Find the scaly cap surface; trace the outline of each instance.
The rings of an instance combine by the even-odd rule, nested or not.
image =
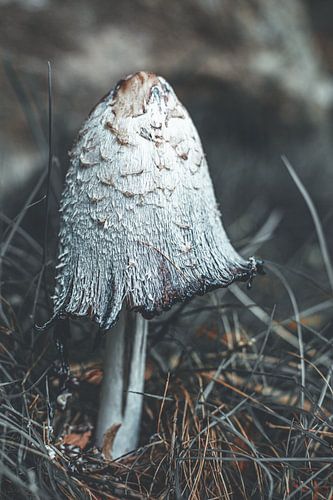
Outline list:
[[[110,328],[116,320],[124,301],[129,309],[140,311],[144,317],[149,318],[171,307],[174,302],[186,300],[215,288],[229,286],[233,281],[250,279],[258,270],[254,258],[246,261],[233,249],[223,229],[200,139],[191,118],[167,82],[153,73],[139,72],[121,81],[94,109],[80,131],[70,155],[71,160],[61,204],[60,244],[54,300],[54,317],[61,315],[90,316],[104,329]]]

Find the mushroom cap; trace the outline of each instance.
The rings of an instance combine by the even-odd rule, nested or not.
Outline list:
[[[193,122],[171,87],[163,78],[153,73],[139,72],[124,79],[99,102],[83,125],[70,155],[70,164],[61,203],[61,217],[60,240],[54,301],[54,318],[62,315],[89,316],[104,329],[110,328],[115,322],[124,302],[128,309],[138,311],[147,319],[167,310],[176,302],[183,301],[218,287],[226,287],[236,280],[248,280],[257,272],[257,263],[253,258],[246,261],[232,247],[223,228],[201,142]]]

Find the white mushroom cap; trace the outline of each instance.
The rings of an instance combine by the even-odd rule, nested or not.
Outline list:
[[[246,262],[231,246],[223,228],[200,139],[190,116],[166,81],[153,73],[139,72],[124,79],[95,107],[79,133],[77,141],[70,154],[71,161],[62,198],[59,259],[54,300],[54,318],[61,315],[90,316],[105,330],[115,323],[124,301],[128,309],[139,311],[144,317],[149,318],[171,307],[174,302],[186,300],[217,287],[226,287],[236,280],[249,280],[259,269],[254,258]]]

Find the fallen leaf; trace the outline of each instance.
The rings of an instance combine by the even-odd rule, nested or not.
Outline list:
[[[80,434],[76,433],[71,433],[64,436],[63,440],[63,444],[70,445],[78,446],[82,450],[86,447],[90,440],[92,432],[89,430],[85,432]]]
[[[89,383],[94,385],[98,385],[102,382],[103,376],[103,371],[99,369],[92,369],[88,371],[85,373],[83,380]]]
[[[102,448],[102,452],[105,458],[111,460],[112,458],[112,451],[113,443],[118,431],[121,426],[121,423],[116,423],[118,424],[114,424],[105,432],[104,437]]]
[[[314,328],[319,328],[322,323],[322,319],[324,319],[319,315],[313,315],[301,319],[300,321],[301,325],[302,325]],[[296,321],[293,320],[288,323],[288,328],[293,331],[297,332],[297,325]]]

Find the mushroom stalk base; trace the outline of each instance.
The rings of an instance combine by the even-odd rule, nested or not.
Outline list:
[[[96,434],[96,443],[98,447],[103,447],[105,433],[112,430],[112,427],[121,424],[116,434],[113,444],[111,453],[113,460],[135,449],[138,445],[143,399],[145,361],[146,357],[146,348],[148,329],[148,322],[140,314],[127,312],[123,307],[117,324],[107,334],[105,351],[104,372]]]

